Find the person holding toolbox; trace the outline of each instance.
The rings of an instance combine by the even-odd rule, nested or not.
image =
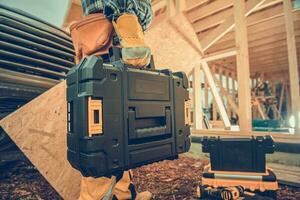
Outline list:
[[[144,32],[149,26],[153,17],[153,13],[150,0],[81,0],[84,14],[84,19],[71,25],[70,30],[73,41],[76,56],[75,58],[77,65],[85,56],[95,55],[104,57],[109,53],[109,48],[113,46],[113,39],[116,34],[120,44],[123,64],[138,68],[143,68],[150,64],[151,52],[149,47],[145,44],[144,37]],[[97,200],[101,199],[105,200],[114,199],[139,199],[144,200],[151,199],[151,193],[147,191],[141,193],[137,193],[134,186],[131,181],[133,175],[128,171],[123,172],[125,173],[116,176],[95,178],[89,177],[82,177],[81,185],[80,200]]]

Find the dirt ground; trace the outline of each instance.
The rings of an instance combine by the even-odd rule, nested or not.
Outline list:
[[[172,200],[176,199],[185,200],[194,199],[194,191],[200,179],[203,166],[208,162],[185,156],[181,156],[180,159],[173,161],[165,161],[142,167],[134,170],[134,181],[139,192],[140,191],[148,190],[153,193],[153,199]],[[60,200],[62,199],[47,182],[29,162],[23,161],[22,162],[14,163],[4,168],[0,168],[0,200],[39,200],[43,199],[48,200]],[[300,188],[283,187],[277,192],[278,200],[300,200]]]

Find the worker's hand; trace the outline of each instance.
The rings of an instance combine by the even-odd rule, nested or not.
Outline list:
[[[76,57],[76,63],[79,63],[81,59],[87,56],[94,55],[98,55],[107,54],[109,49],[112,45],[113,25],[103,14],[99,13],[95,13],[87,16],[82,20],[76,23],[73,23],[70,27],[70,31],[73,41]]]
[[[114,22],[113,22],[115,30],[119,38],[122,49],[122,57],[124,64],[130,65],[134,67],[141,68],[145,67],[145,66],[149,65],[151,57],[151,52],[150,48],[146,44],[144,38],[144,34],[141,25],[139,24],[137,16],[128,13],[122,15]]]

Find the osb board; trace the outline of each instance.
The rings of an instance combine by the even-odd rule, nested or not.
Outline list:
[[[155,64],[157,69],[163,69],[168,68],[174,71],[183,71],[188,74],[195,66],[199,66],[200,55],[199,50],[197,37],[190,23],[182,13],[172,18],[161,22],[157,24],[145,33],[146,41],[150,47],[155,60]]]
[[[46,179],[58,192],[66,200],[73,200],[78,198],[80,183],[80,174],[70,166],[67,160],[67,155],[66,134],[67,130],[66,123],[67,112],[66,97],[66,86],[65,82],[62,82],[35,99],[7,117],[0,121],[0,125],[7,133]]]

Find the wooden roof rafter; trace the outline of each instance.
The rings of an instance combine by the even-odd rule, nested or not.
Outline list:
[[[252,12],[247,18],[247,24],[249,44],[249,49],[250,67],[251,73],[260,72],[265,70],[269,73],[278,71],[278,68],[286,73],[288,72],[287,45],[287,41],[284,17],[283,4],[283,0],[267,0],[263,1],[249,0],[247,2],[257,6],[253,8]],[[225,18],[231,15],[232,17],[232,0],[225,1],[219,0],[212,0],[203,2],[187,10],[186,13],[195,30],[198,35],[200,43],[202,48],[205,52],[203,57],[208,58],[210,57],[215,58],[221,57],[221,61],[217,61],[216,63],[222,64],[236,70],[236,62],[234,57],[229,54],[230,58],[223,58],[223,53],[233,51],[235,50],[235,33],[234,28],[226,33],[220,31],[221,35],[219,38],[214,36],[214,32],[222,26],[229,27],[224,25]],[[298,60],[299,60],[300,52],[299,48],[300,44],[300,8],[292,10],[292,18],[294,22],[294,29]],[[207,37],[212,39],[213,43],[208,48],[206,44],[201,43]],[[201,11],[206,11],[199,14],[194,14]],[[249,10],[249,6],[247,6],[245,10]],[[256,4],[258,1],[260,5]],[[277,58],[279,57],[286,57],[284,58]]]

